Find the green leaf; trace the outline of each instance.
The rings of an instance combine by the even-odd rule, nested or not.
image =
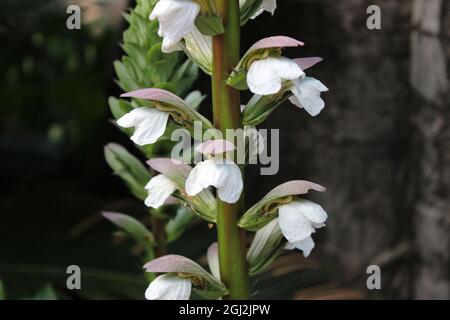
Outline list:
[[[111,112],[113,116],[116,120],[120,118],[124,115],[129,112],[133,109],[132,105],[127,101],[126,100],[118,99],[114,97],[110,97],[108,100]]]
[[[199,14],[195,21],[196,26],[201,33],[208,36],[213,36],[217,35],[222,34],[224,33],[224,29],[223,22],[222,18],[217,16],[208,16]]]
[[[250,247],[247,253],[247,260],[249,264],[249,270],[251,275],[255,275],[264,271],[282,252],[285,245],[286,241],[276,220],[273,220],[263,228],[257,231]]]
[[[260,124],[266,120],[274,110],[290,97],[292,95],[290,92],[286,92],[283,94],[270,95],[264,96],[254,95],[244,108],[243,115],[243,124],[255,126]]]
[[[0,300],[5,300],[6,298],[6,294],[3,282],[0,278]]]
[[[227,78],[227,84],[232,87],[238,90],[245,90],[249,89],[247,83],[247,74],[246,70],[242,69],[241,70],[234,72],[232,77]]]
[[[190,224],[191,222],[195,220],[196,216],[195,214],[188,210],[184,207],[180,207],[177,211],[176,216],[172,219],[166,224],[165,229],[167,237],[167,242],[172,242],[176,240],[183,234]]]
[[[145,190],[145,186],[151,178],[151,175],[148,169],[135,157],[124,148],[117,144],[111,143],[106,145],[104,150],[105,158],[107,162],[114,172],[117,175],[126,183],[132,193],[139,199],[143,201],[147,196],[147,191]]]
[[[241,26],[245,25],[248,21],[259,9],[263,1],[264,0],[246,0],[244,4],[240,9],[240,16]]]
[[[47,284],[32,297],[32,300],[58,300],[57,294],[56,293],[53,288],[50,284]]]
[[[130,216],[124,214],[113,212],[103,212],[102,215],[127,234],[132,238],[140,245],[144,248],[146,253],[145,258],[146,261],[150,260],[154,258],[154,251],[153,249],[155,241],[153,234],[140,222],[134,218]]]

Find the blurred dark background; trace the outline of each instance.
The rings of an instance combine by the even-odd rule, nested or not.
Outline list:
[[[313,118],[289,104],[281,106],[262,127],[281,129],[280,172],[274,177],[260,176],[257,168],[249,169],[247,202],[253,203],[275,186],[289,179],[305,179],[320,183],[328,188],[327,193],[314,197],[329,213],[328,227],[318,233],[319,244],[307,263],[323,267],[323,274],[347,295],[320,288],[324,298],[354,297],[384,299],[415,298],[448,299],[450,294],[449,272],[450,110],[449,100],[450,2],[438,0],[281,0],[274,18],[266,14],[248,24],[242,34],[243,50],[262,37],[283,34],[302,40],[307,45],[297,51],[286,51],[289,56],[322,56],[326,60],[309,72],[331,89],[325,96],[327,106],[320,116]],[[120,239],[111,238],[112,227],[101,219],[99,212],[107,208],[145,215],[145,208],[131,196],[118,178],[112,175],[103,158],[103,146],[112,140],[133,149],[127,138],[111,124],[107,98],[121,93],[114,81],[113,61],[122,55],[119,44],[126,23],[120,14],[134,3],[124,0],[77,0],[70,1],[2,0],[0,18],[0,117],[0,276],[11,298],[28,297],[47,284],[53,286],[63,298],[140,298],[145,287],[140,274],[140,262]],[[71,264],[81,265],[87,289],[75,294],[64,289],[65,267]],[[213,241],[214,233],[202,225],[185,240],[175,244],[175,251],[194,255],[196,237]],[[83,15],[82,30],[67,30],[67,4],[81,4]],[[368,291],[366,268],[372,264],[380,265],[382,272],[382,290]],[[366,9],[372,3],[381,7],[382,30],[368,30]],[[209,93],[208,78],[202,74],[196,86],[203,92]],[[295,294],[296,298],[315,297],[313,289]],[[310,286],[321,277],[305,274]],[[208,104],[204,103],[203,110],[207,115]]]

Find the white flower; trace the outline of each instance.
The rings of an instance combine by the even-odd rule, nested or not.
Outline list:
[[[186,191],[189,196],[194,196],[210,186],[214,186],[217,190],[218,197],[223,201],[229,203],[235,203],[239,200],[243,187],[243,181],[240,169],[232,160],[226,159],[223,153],[234,149],[234,145],[228,142],[224,143],[229,144],[222,148],[218,145],[223,144],[225,140],[212,140],[204,143],[198,146],[197,150],[210,157],[210,159],[200,162],[190,173],[186,181]]]
[[[261,4],[259,9],[255,12],[251,18],[251,19],[255,19],[258,16],[265,11],[269,12],[273,15],[277,7],[276,0],[263,0]],[[239,1],[241,9],[245,2],[248,0],[241,0]]]
[[[217,190],[218,197],[223,201],[229,203],[236,203],[239,199],[243,188],[243,184],[241,172],[238,166],[231,160],[219,158],[213,158],[201,162],[192,170],[186,182],[186,191],[189,196],[195,196],[203,190],[213,185]]]
[[[278,93],[281,89],[284,81],[299,79],[301,77],[305,76],[305,74],[299,66],[293,60],[283,57],[268,57],[268,58],[256,61],[252,63],[248,71],[247,78],[247,84],[252,92],[259,95],[269,95]]]
[[[145,187],[146,190],[148,190],[148,195],[145,201],[145,205],[156,209],[163,205],[173,192],[177,189],[177,185],[171,180],[162,174],[161,174],[154,177],[149,181]]]
[[[291,249],[296,248],[302,251],[305,257],[308,256],[314,247],[314,242],[311,236],[315,231],[315,229],[325,226],[325,222],[327,219],[327,214],[319,204],[306,200],[296,200],[279,207],[279,226],[284,236],[288,241],[287,249]]]
[[[305,77],[305,73],[295,61],[284,57],[268,57],[268,58],[256,61],[252,63],[248,71],[247,78],[247,83],[251,91],[258,95],[272,95],[278,93],[287,82],[290,82],[290,89],[294,95],[289,101],[301,108],[304,108],[310,115],[314,116],[318,115],[325,105],[324,101],[320,98],[320,93],[329,90],[321,82],[313,78]]]
[[[141,146],[154,143],[164,134],[168,122],[169,114],[154,108],[141,107],[134,109],[120,118],[117,122],[118,125],[125,128],[135,127],[134,133],[131,137],[132,141]]]
[[[190,296],[191,292],[192,285],[190,279],[184,279],[172,274],[165,274],[160,276],[159,276],[151,282],[145,293],[145,298],[148,300],[188,300]]]
[[[321,92],[325,92],[329,89],[318,80],[310,77],[306,77],[302,79],[297,79],[293,81],[293,86],[291,90],[294,94],[294,96],[290,97],[289,100],[298,107],[303,108],[312,116],[318,115],[325,106],[325,102],[320,97]]]
[[[150,20],[158,19],[159,23],[159,30],[158,32],[159,36],[163,37],[162,51],[168,53],[178,49],[177,43],[195,27],[195,21],[200,11],[200,5],[190,0],[159,0],[150,15]]]

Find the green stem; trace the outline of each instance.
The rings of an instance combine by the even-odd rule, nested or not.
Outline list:
[[[225,133],[226,129],[236,129],[242,127],[240,107],[240,93],[226,84],[227,77],[240,60],[240,27],[239,0],[216,0],[215,4],[218,14],[223,17],[225,32],[224,34],[213,37],[213,59],[212,78],[213,112],[215,126]],[[229,290],[229,295],[224,299],[249,299],[249,289],[248,268],[246,258],[245,231],[236,227],[243,204],[243,196],[240,201],[235,204],[229,204],[219,200],[217,210],[217,225],[221,278]]]

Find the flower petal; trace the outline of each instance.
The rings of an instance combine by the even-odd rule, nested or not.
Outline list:
[[[283,205],[279,207],[279,224],[283,234],[289,242],[297,242],[303,240],[311,235],[315,230],[310,221],[300,212],[296,201]]]
[[[229,203],[234,203],[239,200],[243,187],[243,182],[241,172],[238,166],[233,161],[226,159],[209,159],[198,164],[191,172],[186,182],[186,191],[188,195],[193,196],[205,189],[211,186],[216,187],[219,198],[223,201]]]
[[[273,16],[277,7],[276,0],[263,0],[263,1],[259,10],[257,10],[251,18],[251,19],[255,19],[257,17],[262,13],[265,11],[270,12]]]
[[[264,10],[271,13],[273,15],[277,7],[277,5],[276,0],[263,0],[262,6],[261,6],[263,10]]]
[[[156,209],[163,205],[173,192],[177,189],[177,185],[171,180],[162,174],[161,174],[152,178],[145,187],[146,190],[148,190],[148,196],[145,200],[146,206],[151,207]]]
[[[228,203],[236,203],[239,199],[241,195],[243,188],[243,181],[241,172],[238,166],[234,162],[230,160],[226,160],[225,163],[219,164],[223,173],[222,176],[222,183],[217,186],[218,190],[218,195],[221,200]]]
[[[282,57],[268,57],[268,58],[256,61],[251,64],[247,76],[247,83],[250,90],[254,93],[260,95],[268,95],[278,93],[281,89],[283,81],[297,79],[305,75],[304,73],[296,63],[289,59]]]
[[[309,237],[305,239],[291,244],[290,245],[302,251],[305,258],[307,258],[308,257],[315,246],[315,244],[312,238],[313,237]]]
[[[159,0],[150,15],[150,20],[158,19],[159,23],[159,29],[158,34],[164,38],[163,40],[162,51],[167,53],[178,49],[177,43],[194,28],[196,19],[200,11],[200,6],[195,2],[188,0]]]
[[[121,97],[124,97],[149,100],[155,102],[155,106],[159,111],[170,113],[174,117],[181,117],[183,120],[193,124],[197,120],[201,121],[207,128],[213,128],[212,124],[203,116],[191,107],[185,103],[185,101],[171,92],[162,89],[154,88],[147,88],[145,89],[141,89],[126,93],[122,94]]]
[[[219,280],[221,279],[220,270],[219,259],[218,248],[218,244],[219,243],[215,242],[208,248],[207,255],[207,259],[210,271],[213,275],[214,276]]]
[[[293,81],[293,86],[291,90],[294,95],[288,99],[294,104],[301,108],[303,108],[312,116],[317,116],[325,106],[324,101],[320,98],[320,93],[328,91],[328,88],[319,81],[313,78],[305,77],[304,79]]]
[[[160,276],[153,280],[147,289],[145,293],[145,298],[148,300],[188,300],[190,296],[191,292],[192,285],[190,279],[184,279],[172,274],[166,274]]]
[[[324,222],[326,221],[328,217],[326,212],[324,210],[320,205],[308,200],[301,199],[293,202],[296,206],[299,211],[312,223],[314,227],[319,226],[317,227],[322,227]]]
[[[149,108],[143,107],[140,108],[137,108],[132,110],[128,113],[127,113],[117,120],[117,124],[122,127],[126,128],[130,128],[134,126],[145,118],[146,114],[145,110]]]
[[[134,134],[130,137],[132,141],[141,146],[154,143],[164,134],[167,124],[169,114],[153,108],[142,107],[142,108],[133,109],[132,111],[125,115],[117,121],[117,125],[127,128],[135,126]]]

